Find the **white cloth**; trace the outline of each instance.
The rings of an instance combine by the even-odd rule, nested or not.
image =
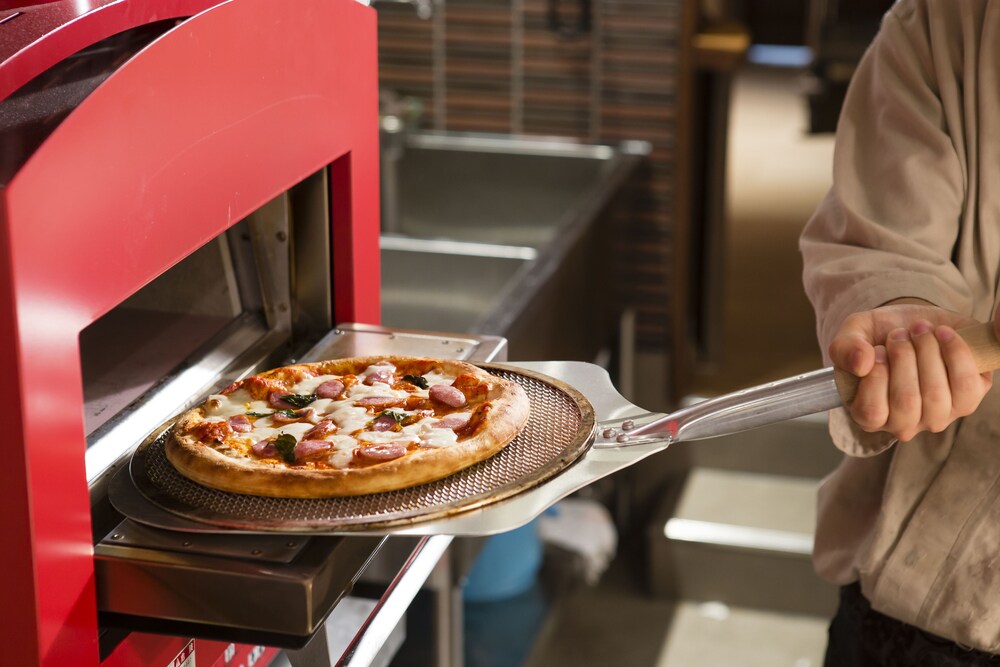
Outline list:
[[[587,583],[592,585],[597,583],[615,555],[617,547],[617,534],[612,517],[605,507],[597,502],[584,499],[567,498],[561,501],[540,517],[538,527],[540,536],[543,542],[555,545],[580,556],[582,560],[584,577]]]

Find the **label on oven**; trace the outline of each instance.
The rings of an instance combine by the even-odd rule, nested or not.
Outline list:
[[[195,660],[195,648],[194,641],[192,638],[188,643],[166,667],[196,667]]]

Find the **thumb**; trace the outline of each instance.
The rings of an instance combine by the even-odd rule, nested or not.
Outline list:
[[[875,347],[863,336],[855,334],[849,334],[837,337],[831,344],[829,350],[831,361],[834,365],[858,377],[865,377],[872,369],[875,363]]]

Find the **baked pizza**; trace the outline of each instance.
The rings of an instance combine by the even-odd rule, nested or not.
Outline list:
[[[200,484],[231,492],[266,496],[307,498],[361,495],[410,487],[443,478],[496,454],[516,436],[529,417],[529,401],[521,386],[461,361],[391,356],[350,358],[280,367],[236,382],[184,414],[174,426],[164,448],[168,459],[181,473]]]

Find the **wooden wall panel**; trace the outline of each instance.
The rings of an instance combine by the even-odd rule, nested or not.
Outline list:
[[[510,41],[512,18],[509,2],[492,0],[451,0],[443,6],[446,23],[444,32],[446,84],[447,88],[445,129],[465,131],[511,132],[511,54]]]

